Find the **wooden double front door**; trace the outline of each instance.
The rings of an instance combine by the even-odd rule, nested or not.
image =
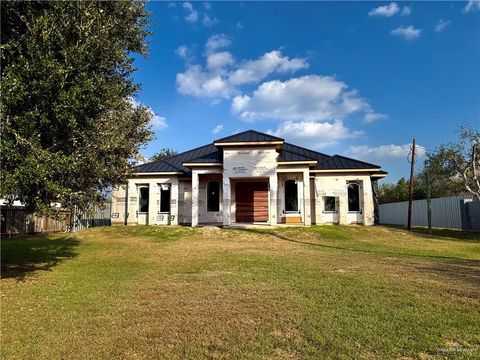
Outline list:
[[[264,222],[268,221],[268,182],[239,182],[235,184],[236,222]]]

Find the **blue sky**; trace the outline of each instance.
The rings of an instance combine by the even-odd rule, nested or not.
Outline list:
[[[340,154],[379,164],[391,174],[384,181],[391,182],[408,175],[408,145],[414,135],[421,148],[420,153],[456,138],[458,126],[464,122],[480,128],[480,3],[476,1],[462,2],[149,2],[153,22],[149,58],[137,58],[135,78],[143,87],[134,100],[150,107],[156,115],[152,122],[156,138],[141,152],[147,158],[164,146],[182,151],[208,143],[215,139],[251,128],[280,136],[293,143],[330,154]]]

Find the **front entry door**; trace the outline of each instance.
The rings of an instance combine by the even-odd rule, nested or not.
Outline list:
[[[236,222],[268,222],[268,182],[239,182],[235,184]]]

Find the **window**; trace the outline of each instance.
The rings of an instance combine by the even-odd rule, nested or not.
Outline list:
[[[355,212],[359,212],[360,210],[360,200],[359,185],[356,183],[349,183],[348,186],[348,211]]]
[[[146,213],[148,212],[149,204],[149,187],[147,186],[142,186],[144,187],[139,187],[139,207],[138,212],[141,213]]]
[[[218,212],[219,210],[220,196],[219,192],[220,188],[219,182],[217,181],[210,181],[207,185],[207,211],[212,212]]]
[[[160,184],[160,212],[170,213],[171,193],[171,189],[170,184]]]
[[[334,197],[330,197],[324,197],[324,211],[327,212],[336,212],[336,198]]]
[[[295,180],[288,180],[286,181],[285,182],[285,211],[298,211],[298,200],[297,181]]]

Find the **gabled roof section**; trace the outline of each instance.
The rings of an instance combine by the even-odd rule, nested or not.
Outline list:
[[[254,130],[249,130],[242,132],[213,141],[215,145],[218,145],[234,143],[267,143],[271,142],[276,144],[284,142],[284,139],[277,137],[264,133],[259,132]]]
[[[198,158],[186,161],[183,163],[201,163],[222,164],[222,153],[219,149],[218,151],[212,153]]]
[[[318,162],[324,161],[326,159],[330,158],[330,156],[325,154],[308,149],[295,145],[288,143],[284,143],[282,150],[280,153],[280,158],[285,160],[280,161],[297,161],[314,160]],[[292,160],[296,158],[299,160]]]
[[[220,154],[215,154],[221,152],[217,147],[212,144],[208,144],[179,154],[171,157],[164,160],[156,161],[140,165],[136,167],[136,173],[159,172],[170,172],[174,171],[178,172],[182,172],[186,174],[190,173],[190,169],[183,166],[183,163],[188,162],[204,157],[215,157],[220,158]]]
[[[149,163],[142,164],[135,167],[137,173],[150,172],[181,172],[181,170],[173,166],[162,160],[163,161],[157,161]]]
[[[315,168],[315,170],[328,170],[361,169],[380,169],[380,166],[373,164],[354,159],[339,155],[333,155],[321,162],[319,162]]]

